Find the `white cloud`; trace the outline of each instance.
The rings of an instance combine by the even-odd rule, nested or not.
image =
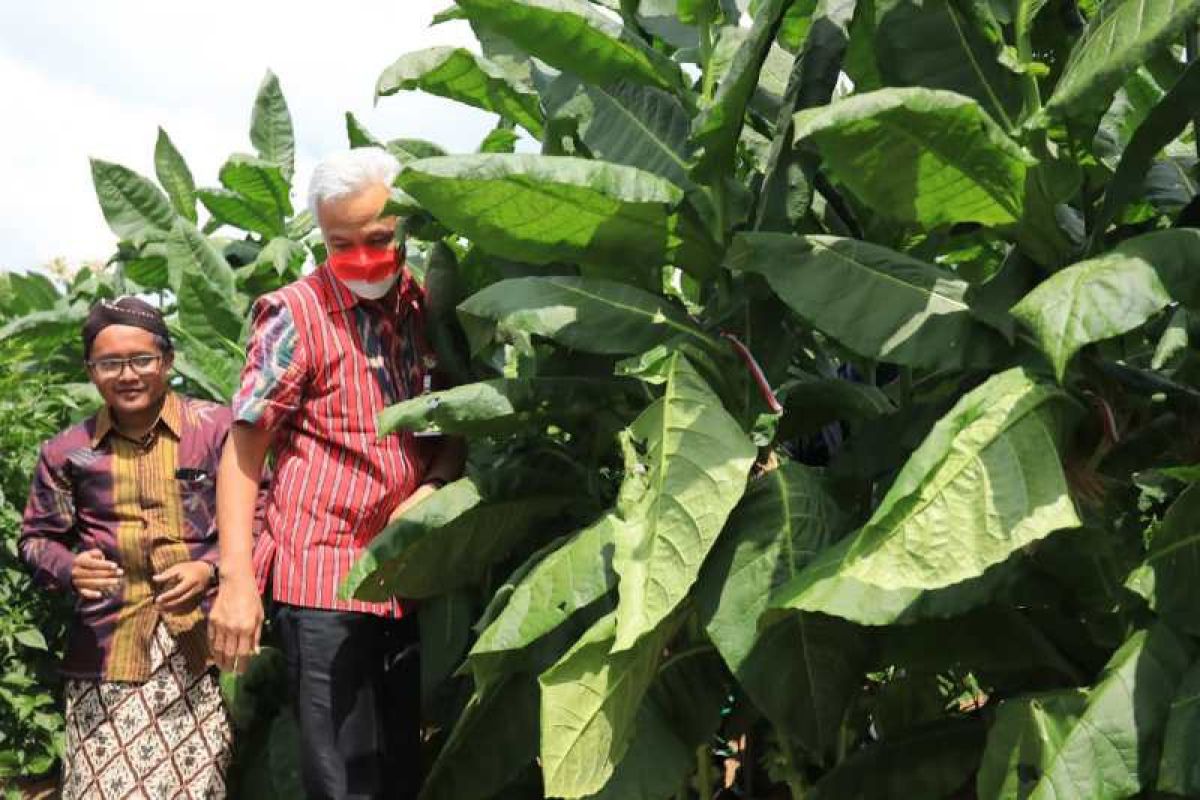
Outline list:
[[[372,104],[373,82],[385,66],[404,52],[440,44],[475,47],[469,27],[461,21],[428,28],[432,15],[449,4],[448,0],[404,0],[385,3],[345,0],[335,4],[220,0],[185,4],[116,0],[104,1],[0,4],[0,102],[9,112],[0,136],[0,220],[0,269],[29,268],[61,256],[73,261],[107,257],[115,245],[96,204],[88,169],[88,156],[119,162],[149,176],[153,174],[153,150],[158,124],[165,128],[188,161],[199,185],[214,185],[218,167],[230,152],[251,150],[247,131],[253,95],[267,67],[278,75],[293,114],[298,144],[298,202],[311,167],[323,152],[345,146],[343,113],[349,109],[378,136],[428,138],[454,151],[472,151],[495,122],[494,116],[419,93],[403,93]]]

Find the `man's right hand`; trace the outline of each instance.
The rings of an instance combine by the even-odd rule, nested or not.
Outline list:
[[[226,580],[224,574],[208,620],[208,631],[210,650],[214,661],[222,671],[244,672],[252,656],[258,652],[261,629],[264,615],[262,602],[253,579],[238,579]]]
[[[119,587],[123,572],[115,562],[107,560],[101,550],[94,548],[75,555],[71,571],[72,586],[82,599],[89,600],[97,600],[107,595],[113,594]]]

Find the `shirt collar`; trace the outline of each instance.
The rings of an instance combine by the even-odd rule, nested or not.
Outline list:
[[[182,405],[180,399],[174,392],[168,391],[165,397],[158,419],[152,429],[163,427],[178,439],[182,437]],[[99,446],[108,435],[115,430],[112,411],[105,405],[97,412],[96,417],[95,429],[91,441],[91,445],[93,449]]]

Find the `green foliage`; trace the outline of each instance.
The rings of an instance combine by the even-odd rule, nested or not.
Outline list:
[[[448,154],[429,142],[378,138],[347,114],[350,146],[385,146],[404,163],[394,198],[430,293],[431,339],[461,386],[404,402],[382,415],[382,426],[465,435],[471,447],[468,475],[416,506],[373,541],[342,591],[365,599],[403,594],[426,601],[424,704],[434,723],[425,800],[503,797],[711,798],[726,774],[744,797],[959,797],[1097,797],[1195,793],[1194,487],[1200,371],[1196,357],[1194,67],[1179,59],[1200,3],[1144,0],[1073,4],[884,1],[461,0],[440,18],[469,20],[482,51],[439,48],[402,56],[378,78],[377,94],[424,90],[498,114],[497,127],[473,154]],[[323,252],[290,201],[295,139],[278,80],[268,73],[255,105],[250,139],[258,155],[230,157],[215,188],[198,188],[168,138],[160,136],[155,184],[116,165],[93,162],[100,208],[121,241],[111,274],[81,278],[62,295],[24,278],[0,284],[0,343],[21,336],[54,364],[90,299],[121,288],[157,291],[179,335],[181,385],[197,393],[227,397],[236,378],[248,304]],[[272,716],[256,761],[287,766],[288,718]]]
[[[0,705],[0,779],[46,774],[53,769],[62,750],[63,721],[57,660],[61,655],[70,608],[63,598],[34,587],[17,554],[17,543],[21,514],[42,441],[57,432],[69,420],[90,408],[90,404],[61,382],[61,377],[32,368],[30,350],[10,342],[0,344],[0,362],[6,366],[0,377],[0,541]]]

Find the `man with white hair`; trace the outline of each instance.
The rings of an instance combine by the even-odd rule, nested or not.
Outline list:
[[[277,629],[287,657],[291,689],[300,730],[302,778],[309,798],[415,798],[420,783],[418,633],[412,611],[403,601],[371,602],[339,599],[337,589],[367,544],[394,518],[461,473],[462,443],[449,439],[432,449],[405,431],[378,437],[375,417],[383,408],[428,389],[436,361],[424,335],[423,293],[404,266],[404,243],[393,240],[396,218],[382,215],[400,164],[379,148],[362,148],[332,155],[315,168],[308,201],[321,229],[329,256],[313,273],[257,301],[252,312],[253,329],[240,389],[233,403],[234,426],[219,467],[217,493],[220,564],[219,591],[208,622],[212,649],[219,666],[239,672],[257,649],[264,612],[259,594],[270,577]],[[274,454],[273,476],[261,536],[253,541],[256,492],[268,451]]]

